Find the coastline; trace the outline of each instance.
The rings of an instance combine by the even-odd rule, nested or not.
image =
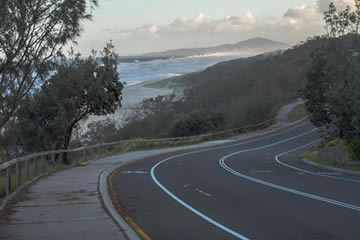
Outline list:
[[[114,121],[117,127],[122,127],[127,119],[131,117],[131,113],[136,106],[141,103],[144,99],[149,98],[153,98],[162,95],[167,95],[172,93],[174,89],[160,88],[152,88],[146,87],[147,84],[154,83],[164,79],[158,79],[154,80],[145,81],[129,86],[125,86],[122,95],[123,98],[122,103],[122,107],[117,110],[114,114],[110,114],[105,116],[99,116],[91,115],[86,119],[80,123],[79,135],[82,136],[88,132],[88,125],[92,123],[107,120]]]

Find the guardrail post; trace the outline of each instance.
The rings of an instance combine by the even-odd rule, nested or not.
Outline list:
[[[29,161],[32,159],[26,159],[25,162],[25,176],[27,181],[31,180],[30,179],[30,169],[29,164],[30,166]]]
[[[18,188],[21,184],[21,169],[19,161],[17,164],[16,162],[16,188]]]
[[[38,158],[40,157],[37,157],[33,159],[34,163],[34,174],[36,178],[38,175]]]
[[[72,156],[71,152],[66,152],[66,156],[68,161],[70,164],[71,165],[73,165]]]
[[[99,148],[97,147],[96,146],[93,150],[94,154],[94,157],[92,158],[97,159],[98,158],[99,152]]]
[[[12,171],[11,167],[8,167],[6,170],[7,182],[6,191],[6,195],[9,196],[11,192],[12,179],[11,178],[11,169]]]
[[[50,154],[51,161],[53,165],[56,165],[56,155],[54,154]]]
[[[83,161],[86,162],[86,149],[84,149],[82,155],[83,153]]]
[[[58,158],[59,160],[59,164],[62,165],[64,164],[64,153],[59,153]]]
[[[46,159],[44,155],[43,155],[39,158],[41,159],[42,171],[43,174],[46,173]]]

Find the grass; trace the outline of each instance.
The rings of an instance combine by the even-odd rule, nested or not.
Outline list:
[[[307,116],[307,112],[305,106],[305,104],[301,104],[296,106],[295,106],[289,114],[288,117],[291,122],[296,121],[303,118]]]
[[[322,165],[338,168],[355,171],[360,171],[360,166],[349,166],[338,164],[322,159],[319,154],[319,151],[312,151],[310,152],[305,152],[299,155],[301,158],[305,158],[311,161],[319,164]]]

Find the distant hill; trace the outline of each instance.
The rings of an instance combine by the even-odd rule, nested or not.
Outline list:
[[[214,47],[200,48],[186,48],[182,49],[170,50],[162,52],[154,52],[141,55],[147,57],[180,57],[200,55],[233,55],[238,54],[242,55],[247,54],[251,55],[258,54],[265,52],[272,51],[280,49],[285,49],[289,48],[289,45],[280,42],[276,42],[268,39],[262,38],[253,38],[233,44],[226,44]]]

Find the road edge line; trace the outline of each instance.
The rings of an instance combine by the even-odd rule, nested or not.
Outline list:
[[[113,203],[111,199],[112,199],[109,192],[110,188],[109,187],[108,180],[109,176],[119,168],[121,168],[124,164],[125,163],[120,163],[112,166],[104,170],[99,176],[99,192],[101,196],[104,208],[108,211],[109,214],[113,219],[120,227],[123,231],[123,233],[128,239],[135,240],[141,240],[141,239],[135,231],[128,223],[118,212]]]
[[[351,175],[360,176],[360,172],[351,170],[338,168],[324,165],[314,162],[306,158],[303,158],[302,161],[303,163],[316,167],[327,170],[329,170],[342,173]]]

